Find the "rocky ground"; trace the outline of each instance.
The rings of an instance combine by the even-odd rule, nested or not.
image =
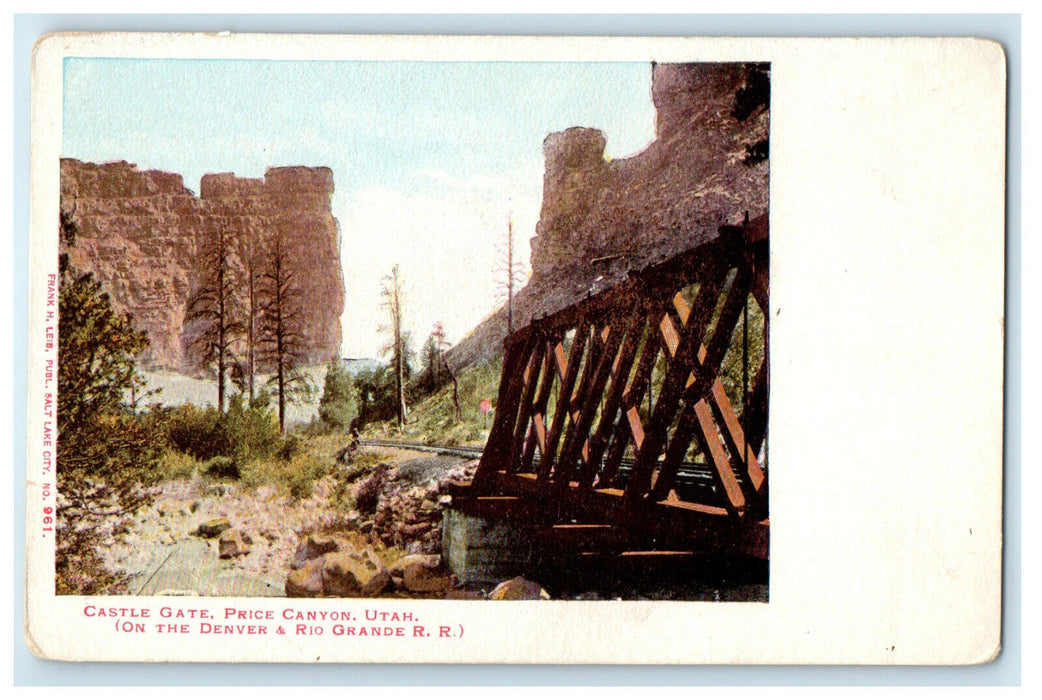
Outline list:
[[[216,482],[207,478],[165,482],[155,490],[151,504],[138,510],[119,532],[104,532],[98,548],[108,569],[128,576],[127,593],[148,595],[261,596],[361,596],[443,598],[540,599],[553,598],[579,600],[642,599],[767,601],[766,573],[735,570],[728,562],[696,562],[681,572],[670,567],[654,573],[643,565],[628,571],[613,565],[603,569],[592,562],[580,572],[552,558],[539,567],[540,584],[520,578],[503,582],[488,593],[462,589],[441,561],[442,509],[452,501],[447,494],[449,483],[471,478],[477,462],[410,451],[384,450],[379,462],[351,477],[338,470],[316,481],[310,498],[295,500],[267,484],[249,490],[235,481]]]
[[[341,552],[341,565],[356,555],[387,570],[388,585],[403,577],[402,566],[393,566],[409,554],[414,555],[406,564],[421,563],[432,581],[413,586],[424,590],[409,590],[401,580],[398,587],[365,594],[421,593],[427,596],[452,589],[452,581],[440,562],[441,508],[449,502],[445,495],[450,480],[468,478],[476,465],[456,458],[392,450],[372,470],[349,483],[336,471],[316,481],[310,498],[295,500],[266,484],[250,490],[233,481],[218,482],[199,476],[190,480],[166,481],[154,490],[151,504],[138,510],[125,525],[125,532],[106,534],[99,548],[107,568],[129,576],[128,588],[132,593],[222,595],[316,595],[337,593],[314,586],[295,585],[287,579],[311,560],[331,559],[330,553]]]

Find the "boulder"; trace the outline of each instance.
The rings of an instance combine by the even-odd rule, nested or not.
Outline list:
[[[287,597],[296,598],[305,598],[320,597],[323,593],[323,578],[322,573],[323,559],[313,559],[300,568],[291,571],[287,577],[285,587]]]
[[[339,549],[338,543],[331,537],[316,535],[308,535],[298,546],[294,554],[293,560],[290,565],[291,569],[299,569],[307,562],[323,555],[329,552],[333,552]]]
[[[218,536],[223,532],[232,528],[232,524],[227,517],[219,517],[207,521],[201,524],[194,530],[190,534],[206,538],[210,538]]]
[[[403,539],[408,540],[414,540],[419,538],[431,530],[432,526],[431,522],[420,521],[415,523],[403,525],[399,527],[399,531]]]
[[[219,537],[219,558],[224,559],[232,558],[247,554],[250,550],[249,544],[252,544],[252,539],[235,529],[229,529],[222,532]]]
[[[539,584],[519,576],[501,583],[495,587],[488,597],[489,600],[549,600],[550,596]]]
[[[391,575],[370,548],[363,551],[351,550],[331,552],[324,555],[322,559],[321,575],[324,593],[329,596],[346,597],[373,597],[384,591],[391,583]]]
[[[441,566],[441,557],[436,555],[410,554],[400,558],[389,569],[393,576],[400,576],[402,580],[402,588],[412,592],[424,592],[443,591],[451,588],[451,577]]]

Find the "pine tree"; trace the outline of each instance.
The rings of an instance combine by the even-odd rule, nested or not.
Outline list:
[[[148,347],[148,334],[134,330],[131,314],[117,312],[102,285],[91,273],[79,271],[71,265],[68,252],[75,242],[77,228],[72,213],[61,212],[59,232],[59,330],[58,345],[56,475],[59,494],[55,562],[57,593],[94,594],[116,582],[113,576],[105,572],[95,551],[97,540],[94,536],[99,522],[131,512],[145,498],[138,485],[149,480],[163,444],[149,415],[139,415],[127,398],[145,386],[134,359]]]
[[[226,382],[234,364],[233,346],[240,340],[243,330],[242,311],[238,296],[239,286],[233,263],[236,242],[234,236],[225,225],[218,225],[216,233],[204,243],[199,257],[201,282],[189,298],[185,322],[190,331],[189,349],[197,353],[201,361],[216,372],[218,409],[223,412],[226,407]]]
[[[261,301],[261,313],[259,345],[262,359],[274,372],[269,384],[274,386],[277,395],[280,432],[285,433],[286,405],[310,394],[311,388],[306,376],[299,369],[306,356],[306,347],[303,329],[304,320],[303,295],[293,268],[285,240],[281,234],[275,234],[268,245],[265,264],[260,278],[259,293]]]

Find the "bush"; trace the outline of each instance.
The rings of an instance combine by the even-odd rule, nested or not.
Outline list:
[[[156,477],[161,480],[188,480],[195,474],[196,461],[190,456],[175,449],[167,449],[159,460]]]
[[[274,456],[282,446],[282,437],[273,411],[266,407],[257,407],[243,408],[241,396],[234,396],[231,401],[224,419],[232,455],[240,462]]]
[[[283,439],[276,455],[283,461],[290,461],[296,456],[302,453],[305,449],[304,441],[298,435],[290,435]]]
[[[323,476],[328,469],[328,465],[320,458],[300,456],[292,461],[290,470],[285,473],[285,483],[291,497],[298,500],[309,498],[312,495],[315,481]]]
[[[218,478],[229,478],[238,480],[241,476],[235,458],[226,456],[217,456],[212,458],[202,465],[202,471],[208,476]]]
[[[341,432],[346,430],[358,416],[358,410],[354,387],[350,376],[340,361],[332,361],[327,367],[323,393],[319,405],[319,416],[328,429]]]
[[[233,451],[226,424],[220,412],[213,405],[202,409],[190,404],[183,404],[170,412],[166,422],[167,438],[172,447],[201,461],[210,459],[219,455],[226,455]]]
[[[249,460],[273,456],[282,446],[282,439],[273,412],[264,405],[258,403],[244,409],[241,395],[230,398],[228,413],[223,415],[214,407],[199,408],[191,404],[184,404],[169,412],[166,419],[166,433],[170,446],[201,461],[210,460],[219,456],[231,457],[241,463]]]

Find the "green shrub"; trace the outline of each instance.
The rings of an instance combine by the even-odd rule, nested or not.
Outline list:
[[[157,478],[161,480],[188,480],[194,475],[197,462],[193,457],[175,449],[167,449],[161,457],[157,466]]]
[[[232,453],[240,462],[273,456],[282,445],[282,438],[274,412],[266,407],[255,407],[243,408],[241,396],[236,396],[230,401],[228,410],[223,419]]]
[[[290,435],[281,440],[281,444],[276,455],[283,461],[290,461],[296,456],[302,453],[307,448],[304,442],[298,435]]]
[[[233,396],[229,401],[228,412],[223,415],[214,407],[199,408],[191,404],[185,404],[166,412],[166,432],[168,443],[176,449],[201,461],[209,460],[218,456],[233,457],[240,463],[253,459],[273,456],[282,446],[282,439],[272,410],[260,402],[245,408],[241,396]]]
[[[171,410],[166,420],[167,439],[172,447],[201,461],[210,459],[216,456],[229,454],[233,449],[224,418],[214,406],[200,408],[192,404],[184,404]]]
[[[340,361],[332,361],[327,367],[323,393],[319,405],[319,414],[323,422],[330,431],[344,432],[358,416],[358,409],[355,388],[348,372]]]
[[[323,476],[328,470],[328,464],[317,457],[301,455],[290,463],[291,468],[284,473],[284,482],[291,497],[298,500],[305,499],[312,495],[315,481]]]
[[[215,456],[202,465],[202,471],[208,476],[216,478],[229,478],[238,480],[240,477],[240,472],[238,466],[234,457],[222,456]]]

